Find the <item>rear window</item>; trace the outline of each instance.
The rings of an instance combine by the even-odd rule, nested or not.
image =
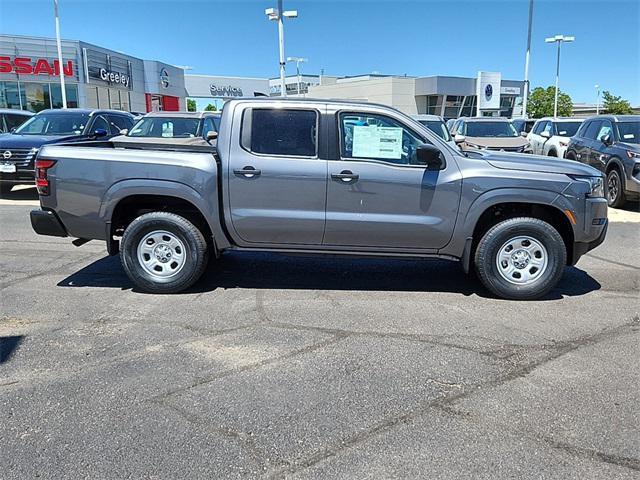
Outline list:
[[[317,155],[317,112],[312,110],[284,109],[246,109],[243,115],[243,147],[254,153],[269,155],[290,156],[302,156],[311,157]]]
[[[133,137],[179,138],[192,138],[198,136],[198,128],[201,121],[197,118],[190,118],[152,117],[145,117],[140,120],[130,131],[126,136]]]

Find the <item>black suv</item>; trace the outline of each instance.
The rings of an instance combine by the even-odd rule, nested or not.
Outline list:
[[[565,154],[566,159],[579,161],[590,165],[605,173],[607,180],[607,198],[610,207],[622,207],[627,200],[636,200],[640,198],[640,116],[627,115],[623,116],[611,115],[603,115],[589,118],[585,121],[575,135],[571,138]]]
[[[31,117],[13,132],[0,135],[0,193],[5,194],[9,192],[15,184],[34,183],[34,160],[40,147],[46,144],[63,143],[109,138],[120,133],[121,129],[128,129],[132,127],[134,122],[134,116],[126,112],[111,110],[74,109],[54,109],[44,110]]]

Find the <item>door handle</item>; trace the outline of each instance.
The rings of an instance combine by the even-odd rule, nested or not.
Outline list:
[[[349,170],[343,170],[343,171],[339,173],[331,174],[331,178],[335,180],[339,180],[345,183],[353,183],[359,179],[359,175],[354,173]]]
[[[234,174],[238,175],[242,175],[246,177],[247,178],[253,178],[254,176],[258,176],[261,174],[261,170],[257,169],[256,169],[252,166],[246,166],[241,169],[235,169],[233,170]]]

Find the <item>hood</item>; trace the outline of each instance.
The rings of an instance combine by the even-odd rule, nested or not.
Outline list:
[[[601,172],[594,168],[579,162],[552,157],[524,154],[501,152],[493,152],[477,151],[473,153],[476,158],[482,158],[495,168],[511,170],[526,171],[545,173],[592,176],[602,176]]]
[[[58,136],[36,135],[4,134],[0,136],[0,150],[15,148],[38,148],[47,144],[57,143],[70,140],[78,139],[78,135],[68,136]]]
[[[496,148],[513,148],[522,147],[528,144],[527,139],[521,136],[515,137],[477,137],[465,136],[465,143],[476,145],[481,147]]]
[[[617,142],[617,145],[623,148],[631,151],[640,153],[640,144],[636,143],[621,142]]]

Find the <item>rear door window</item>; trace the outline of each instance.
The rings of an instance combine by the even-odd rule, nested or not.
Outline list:
[[[97,129],[103,129],[107,132],[107,136],[111,134],[111,131],[109,123],[102,115],[99,116],[95,118],[91,128],[90,134],[94,134]]]
[[[268,155],[313,157],[317,155],[317,135],[318,113],[314,110],[291,109],[254,108],[245,110],[243,120],[242,147],[254,153]]]
[[[596,121],[591,121],[588,126],[585,133],[585,138],[592,139],[596,139],[596,137],[599,131],[602,124],[602,120],[594,120]]]
[[[26,121],[30,117],[23,115],[17,115],[8,113],[4,115],[7,131],[9,131],[13,128],[16,128]]]
[[[126,117],[119,115],[107,115],[107,118],[110,123],[111,129],[114,133],[124,129],[130,129],[133,125],[133,121]]]

